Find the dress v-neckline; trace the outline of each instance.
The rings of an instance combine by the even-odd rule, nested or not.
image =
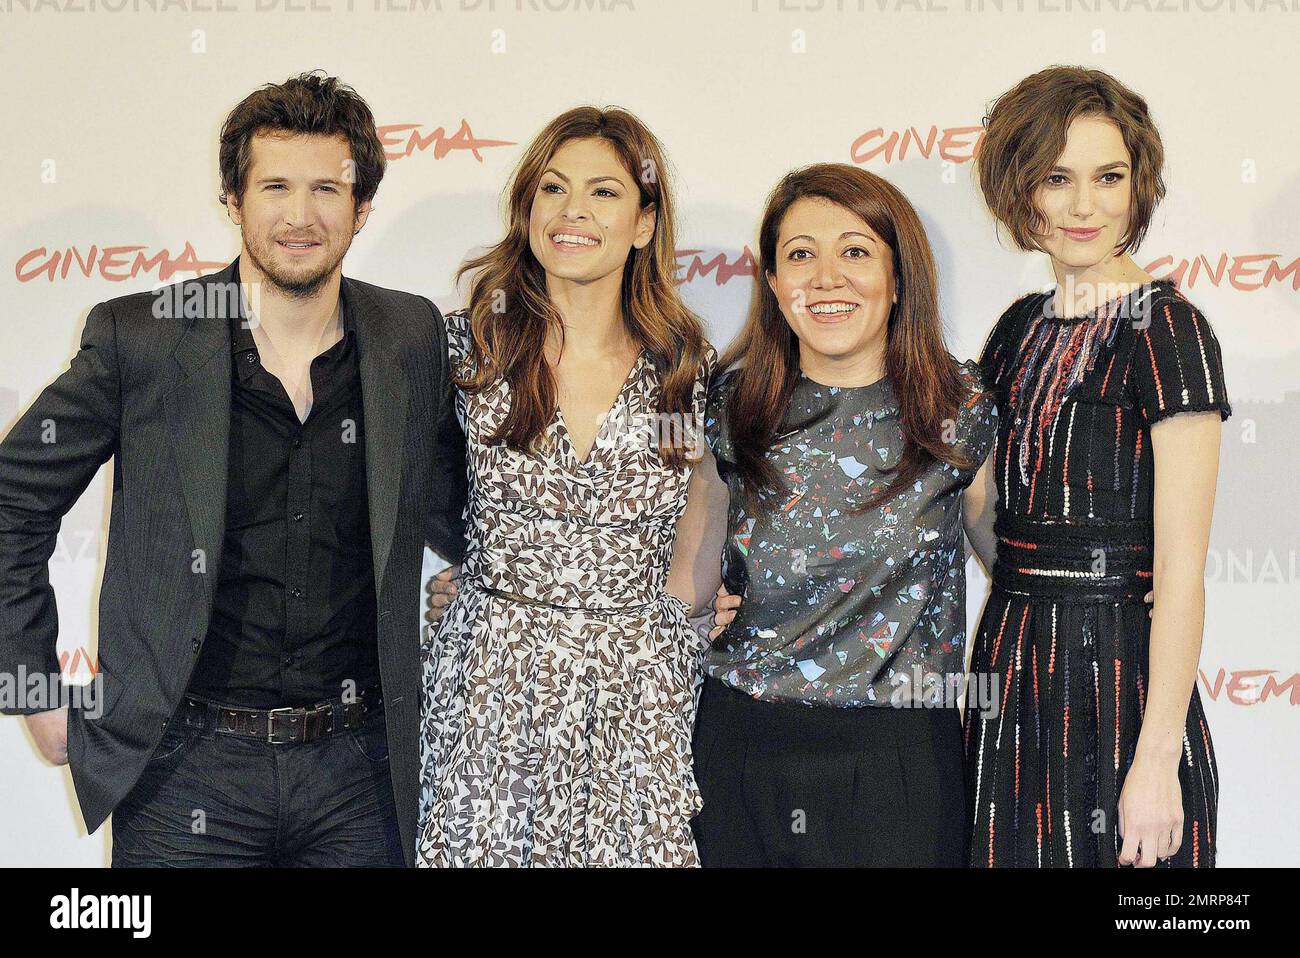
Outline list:
[[[585,459],[579,458],[565,422],[561,404],[557,399],[555,419],[557,428],[569,456],[580,469],[591,463],[594,458],[611,416],[618,407],[628,389],[636,379],[645,355],[645,348],[640,349],[611,405],[606,411],[597,429],[590,448]]]

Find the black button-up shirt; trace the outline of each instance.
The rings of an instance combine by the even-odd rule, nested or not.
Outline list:
[[[311,362],[313,403],[306,421],[301,422],[281,381],[263,367],[251,331],[239,317],[232,321],[232,388],[226,526],[218,586],[208,632],[189,686],[190,693],[224,704],[253,708],[305,705],[363,690],[379,682],[377,619],[366,478],[362,394],[354,316],[344,298],[342,339]]]

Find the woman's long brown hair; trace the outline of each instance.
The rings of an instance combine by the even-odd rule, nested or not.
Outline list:
[[[469,393],[485,389],[504,377],[512,392],[509,412],[490,440],[531,452],[556,412],[557,386],[543,349],[551,328],[563,335],[562,318],[548,296],[544,271],[529,247],[530,208],[545,168],[561,145],[575,139],[598,138],[608,142],[639,189],[641,210],[653,206],[657,217],[653,237],[644,248],[631,250],[622,278],[622,312],[630,336],[648,353],[660,375],[659,413],[679,416],[689,429],[700,428],[692,419],[693,386],[709,348],[700,323],[679,298],[675,280],[675,210],[663,152],[656,138],[636,116],[620,108],[575,107],[551,121],[528,146],[507,188],[508,224],[504,239],[461,266],[456,278],[473,272],[469,312],[474,367],[469,377],[457,383]],[[666,463],[678,469],[687,461],[683,444],[673,441],[679,430],[659,429],[660,451]]]
[[[900,191],[883,179],[863,169],[845,164],[817,164],[787,173],[770,194],[760,228],[759,247],[760,259],[755,291],[745,325],[724,354],[720,366],[725,369],[739,364],[725,413],[745,499],[752,510],[769,508],[789,490],[782,475],[768,457],[792,397],[800,369],[798,339],[785,319],[765,274],[775,274],[777,242],[783,218],[796,201],[808,197],[827,199],[861,218],[892,250],[898,299],[888,318],[885,368],[899,405],[905,448],[887,486],[859,505],[859,509],[876,506],[915,480],[933,458],[965,468],[971,467],[950,440],[959,408],[970,392],[944,341],[938,306],[936,271],[928,238],[914,209]]]

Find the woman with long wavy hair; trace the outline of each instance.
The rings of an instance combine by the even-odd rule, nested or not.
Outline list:
[[[508,188],[506,237],[461,269],[473,276],[468,309],[447,315],[452,360],[458,366],[457,415],[467,437],[469,474],[468,543],[456,590],[426,651],[418,862],[422,865],[689,865],[698,863],[689,823],[700,802],[688,756],[703,642],[686,618],[714,597],[692,585],[694,534],[678,539],[677,528],[694,522],[706,387],[717,356],[675,291],[675,213],[664,158],[656,139],[636,117],[622,110],[582,107],[558,116],[529,144]]]
[[[791,172],[773,190],[763,216],[759,238],[760,274],[747,323],[725,356],[708,404],[706,438],[730,492],[724,570],[728,590],[744,596],[738,615],[709,649],[694,742],[694,762],[705,805],[694,823],[703,865],[962,865],[965,810],[958,701],[964,688],[965,602],[963,519],[962,495],[992,447],[997,413],[974,364],[960,364],[945,348],[933,258],[923,226],[905,196],[882,178],[847,164],[821,164]]]

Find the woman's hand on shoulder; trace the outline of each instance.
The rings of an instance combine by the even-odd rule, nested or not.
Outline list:
[[[708,634],[709,641],[716,639],[735,618],[742,601],[742,596],[731,594],[724,584],[719,586],[718,590],[710,604],[713,613],[710,620],[711,628]]]

